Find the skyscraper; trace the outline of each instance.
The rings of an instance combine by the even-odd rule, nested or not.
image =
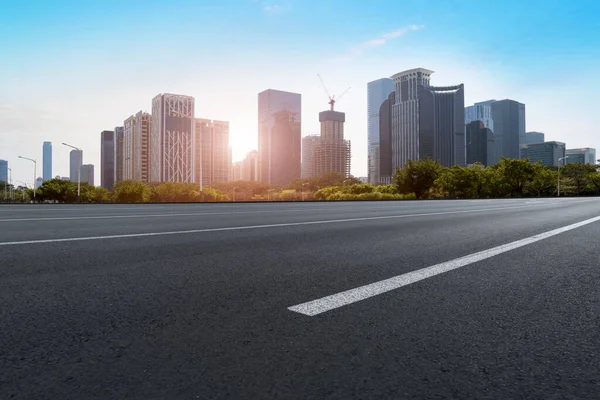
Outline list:
[[[286,185],[293,180],[301,177],[301,94],[268,89],[258,94],[258,122],[259,181],[266,183],[280,185]]]
[[[78,182],[80,178],[80,169],[82,165],[83,161],[83,151],[73,150],[70,153],[70,182]]]
[[[520,148],[520,158],[527,158],[531,163],[535,163],[541,161],[542,165],[553,167],[559,167],[559,158],[565,157],[565,143],[554,141],[538,143],[524,145]]]
[[[469,106],[465,108],[465,124],[468,124],[474,121],[479,121],[483,122],[485,128],[490,129],[493,133],[494,129],[494,125],[493,121],[492,114],[491,104],[497,100],[489,100],[487,101],[475,103],[473,106]]]
[[[8,161],[4,160],[0,160],[0,182],[2,182],[6,184],[8,184],[9,177],[8,170]]]
[[[115,171],[114,182],[115,184],[123,180],[124,158],[124,126],[114,127],[115,152]]]
[[[258,165],[259,167],[259,158],[258,151],[252,149],[246,156],[242,163],[242,172],[241,170],[242,175],[241,179],[245,181],[258,181],[259,170]]]
[[[590,164],[594,165],[597,163],[596,154],[596,150],[593,148],[577,148],[575,149],[567,149],[565,153],[569,158],[565,159],[567,163],[579,163]]]
[[[374,184],[380,182],[380,167],[381,163],[380,152],[380,110],[383,102],[387,101],[390,94],[395,91],[395,87],[393,79],[387,78],[383,78],[367,83],[367,102],[368,124],[368,182]]]
[[[544,133],[531,131],[532,132],[526,132],[525,134],[524,141],[519,144],[523,145],[526,144],[543,143],[545,140],[545,135]]]
[[[52,143],[46,140],[43,144],[43,171],[42,176],[44,181],[52,179]]]
[[[90,164],[85,164],[81,166],[81,183],[87,183],[91,186],[94,186],[94,165]]]
[[[324,111],[319,113],[319,119],[321,126],[321,135],[315,145],[313,151],[313,172],[314,176],[320,176],[326,173],[336,173],[341,174],[347,178],[350,174],[350,170],[351,152],[350,141],[344,139],[344,131],[345,113],[334,111],[332,106],[332,110]]]
[[[375,183],[392,183],[392,178],[394,173],[394,169],[392,161],[392,107],[395,102],[395,90],[388,97],[381,105],[379,111],[379,130],[378,153],[379,164],[377,167],[379,177]]]
[[[319,140],[319,135],[310,135],[302,138],[302,171],[301,176],[303,179],[307,179],[315,177],[313,169],[313,157],[314,149]]]
[[[101,175],[101,186],[111,191],[115,182],[115,177],[116,173],[115,168],[116,165],[115,160],[116,155],[115,140],[115,131],[101,131],[101,159],[100,163]]]
[[[202,186],[209,185],[220,182],[227,182],[230,180],[231,168],[229,141],[229,122],[199,118],[195,118],[195,155],[194,164],[195,182],[199,184],[202,179]]]
[[[396,89],[396,93],[392,107],[392,166],[404,167],[409,160],[418,160],[424,158],[431,158],[439,161],[443,166],[465,165],[464,106],[464,88],[463,84],[451,86],[439,87],[430,86],[430,76],[434,72],[423,68],[417,68],[399,73],[393,76]]]
[[[470,165],[476,163],[480,163],[485,166],[492,165],[494,157],[494,135],[490,128],[485,127],[485,123],[482,121],[475,120],[466,125],[466,163]]]
[[[152,116],[148,113],[141,111],[131,116],[124,121],[124,179],[132,179],[144,182],[149,182],[150,178],[150,165],[149,144],[152,122]]]
[[[195,125],[194,112],[194,98],[189,96],[170,94],[158,94],[152,101],[152,128],[150,138],[150,180],[156,182],[183,182],[190,183],[194,182],[194,129]]]
[[[506,99],[491,103],[492,117],[494,125],[495,157],[494,163],[500,162],[501,157],[514,158],[518,159],[520,156],[520,146],[525,140],[525,105],[513,100]]]

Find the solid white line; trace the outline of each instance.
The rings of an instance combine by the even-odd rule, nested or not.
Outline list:
[[[495,256],[542,240],[595,222],[600,220],[600,216],[583,221],[499,246],[449,261],[400,275],[318,299],[293,306],[288,308],[289,310],[309,316],[313,316],[388,292],[434,276],[448,272]]]
[[[271,228],[299,226],[365,221],[407,218],[470,213],[507,210],[510,209],[529,208],[534,206],[516,206],[514,207],[508,207],[492,208],[473,210],[465,210],[429,213],[409,214],[386,216],[362,217],[345,219],[325,220],[285,223],[231,227],[197,229],[191,230],[158,232],[126,234],[99,236],[47,239],[6,242],[0,242],[0,246],[53,243],[113,239],[143,237],[190,234],[228,231]]]

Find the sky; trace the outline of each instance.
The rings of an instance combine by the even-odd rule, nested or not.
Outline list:
[[[526,130],[545,132],[547,140],[565,141],[568,147],[600,147],[600,132],[595,122],[598,105],[600,58],[600,2],[587,0],[367,0],[170,0],[122,0],[36,1],[0,0],[0,159],[8,160],[15,181],[33,182],[32,163],[18,159],[19,155],[39,160],[37,175],[41,175],[42,141],[53,141],[53,175],[69,176],[69,149],[60,143],[67,142],[83,149],[85,164],[95,164],[95,185],[100,185],[100,132],[122,125],[126,118],[141,110],[151,112],[151,98],[160,93],[174,93],[195,96],[197,117],[229,121],[234,161],[242,159],[246,152],[257,148],[257,93],[269,88],[302,93],[302,136],[319,133],[318,112],[328,109],[328,99],[317,75],[322,77],[330,94],[340,94],[350,86],[350,90],[336,105],[336,110],[346,112],[345,136],[352,141],[352,175],[367,175],[367,82],[420,66],[434,71],[430,84],[437,86],[465,83],[465,105],[490,99],[512,99],[526,104]]]

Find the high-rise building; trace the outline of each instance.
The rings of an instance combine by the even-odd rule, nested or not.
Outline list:
[[[594,165],[597,163],[596,154],[596,150],[593,148],[577,148],[575,149],[568,149],[564,152],[568,157],[566,160],[567,163],[577,163],[590,164]]]
[[[434,72],[423,68],[416,68],[399,73],[393,76],[396,89],[395,101],[392,107],[392,165],[403,167],[410,160],[418,160],[424,158],[431,158],[437,160],[444,166],[465,165],[464,104],[464,85],[460,85],[441,87],[430,86],[430,76]]]
[[[543,143],[545,140],[545,134],[540,132],[536,132],[532,131],[533,132],[526,132],[524,138],[524,139],[521,143],[521,145],[528,144]]]
[[[259,180],[265,183],[280,185],[286,185],[293,180],[301,177],[301,94],[269,89],[258,94],[258,126]]]
[[[258,181],[259,171],[259,156],[258,151],[252,149],[246,156],[242,163],[242,174],[241,179],[245,181]]]
[[[115,158],[116,154],[115,141],[115,131],[101,131],[101,158],[100,162],[101,186],[111,191],[115,182],[115,177],[116,173],[115,168]]]
[[[494,136],[492,130],[486,127],[484,121],[472,121],[466,125],[466,162],[469,166],[475,163],[480,163],[485,166],[493,164],[494,154]]]
[[[35,182],[35,187],[36,189],[40,187],[43,184],[44,180],[42,177],[38,177]]]
[[[242,173],[243,161],[237,161],[232,164],[232,177],[230,181],[235,182],[243,180],[242,177]]]
[[[195,156],[194,164],[195,182],[199,184],[202,179],[202,186],[209,185],[220,182],[228,182],[230,179],[231,159],[229,143],[229,122],[198,118],[195,118],[195,148],[194,152]]]
[[[319,135],[310,135],[302,138],[302,170],[301,177],[304,179],[309,179],[315,177],[313,169],[313,157],[314,149],[319,140]]]
[[[502,157],[518,159],[520,155],[520,145],[524,143],[525,139],[525,105],[513,100],[505,99],[491,103],[492,117],[494,126],[495,156],[494,163],[499,162]]]
[[[332,110],[324,111],[319,113],[319,119],[321,126],[321,135],[315,145],[313,151],[313,172],[314,176],[320,176],[326,173],[336,173],[341,174],[347,178],[350,174],[350,170],[351,152],[350,141],[344,139],[344,131],[345,113],[334,111],[332,106]]]
[[[124,166],[124,126],[119,126],[114,128],[115,152],[115,171],[114,182],[115,184],[123,180],[124,180],[124,172],[123,174]]]
[[[380,157],[380,110],[383,103],[388,100],[390,94],[395,91],[394,80],[386,77],[367,83],[367,102],[368,124],[368,182],[374,184],[380,182],[380,166],[382,161]]]
[[[9,177],[8,170],[8,161],[6,160],[0,160],[0,182],[2,182],[6,184],[8,184]]]
[[[90,164],[85,164],[81,166],[81,183],[87,183],[91,186],[94,186],[94,165]]]
[[[381,105],[379,111],[379,129],[378,152],[379,165],[377,166],[378,178],[375,183],[392,183],[392,178],[395,171],[392,161],[392,107],[395,102],[395,90],[388,97]]]
[[[52,143],[46,140],[43,144],[43,169],[42,176],[44,181],[52,179]]]
[[[78,182],[80,178],[80,169],[83,163],[83,152],[80,150],[72,150],[70,153],[70,180],[73,182]]]
[[[148,113],[141,111],[131,116],[124,121],[124,179],[132,179],[144,182],[149,182],[150,178],[150,172],[149,142],[152,123],[152,116]]]
[[[527,158],[531,163],[535,163],[541,161],[542,165],[554,167],[559,167],[559,158],[565,157],[565,143],[555,141],[551,141],[547,142],[523,145],[520,150],[520,158]]]
[[[494,125],[493,121],[492,114],[491,104],[497,100],[487,100],[489,101],[475,103],[473,106],[469,106],[465,108],[465,124],[468,124],[474,121],[479,121],[483,122],[485,128],[490,129],[493,133],[494,129]]]
[[[191,183],[195,181],[194,174],[194,130],[195,126],[194,107],[194,97],[172,94],[158,94],[152,101],[152,123],[150,139],[150,180],[156,182],[182,182]]]

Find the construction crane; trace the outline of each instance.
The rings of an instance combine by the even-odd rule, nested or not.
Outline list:
[[[330,95],[323,80],[319,74],[317,74],[325,92],[329,99],[330,109],[332,111],[334,111],[334,106],[335,102],[340,100],[351,88],[352,87],[349,87],[340,95],[336,99],[335,95],[333,96]]]

